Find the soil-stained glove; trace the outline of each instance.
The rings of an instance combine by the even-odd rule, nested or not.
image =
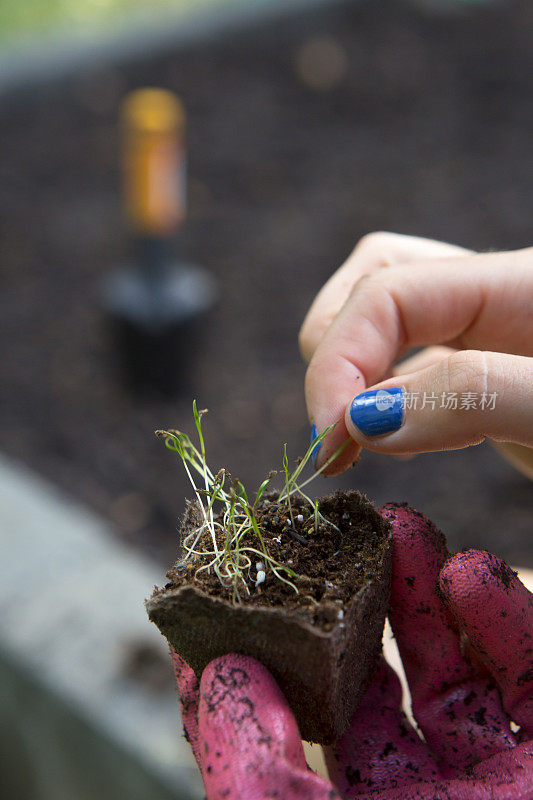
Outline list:
[[[201,769],[208,800],[268,800],[332,800],[361,797],[395,800],[533,800],[533,597],[504,563],[486,552],[469,551],[448,557],[444,538],[426,517],[406,507],[390,505],[381,510],[394,527],[393,585],[390,616],[411,691],[415,716],[425,739],[424,743],[401,712],[401,688],[397,676],[384,661],[380,663],[373,682],[343,736],[325,753],[332,784],[308,770],[295,720],[274,679],[262,665],[247,656],[229,655],[210,662],[199,682],[181,656],[173,654],[185,732]],[[513,734],[510,719],[521,728]]]

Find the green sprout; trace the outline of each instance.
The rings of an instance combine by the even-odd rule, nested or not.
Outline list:
[[[215,573],[222,585],[231,589],[233,602],[241,601],[241,591],[251,594],[249,584],[259,586],[267,571],[299,593],[292,579],[298,576],[292,569],[276,560],[269,551],[255,510],[277,473],[273,470],[259,487],[252,504],[249,499],[245,488],[239,480],[234,480],[226,470],[222,469],[215,475],[207,464],[204,438],[202,428],[202,417],[207,411],[198,411],[196,401],[193,401],[193,413],[200,446],[195,445],[187,434],[177,430],[160,430],[155,433],[163,439],[167,448],[178,453],[194,491],[201,523],[186,535],[182,542],[183,556],[179,566],[201,562],[194,574],[204,571]],[[286,505],[293,527],[294,519],[291,498],[298,495],[304,498],[311,506],[314,526],[317,531],[321,522],[334,526],[320,514],[318,503],[314,503],[302,490],[306,486],[335,460],[348,444],[348,439],[311,477],[300,483],[302,472],[316,448],[333,428],[333,424],[316,437],[294,470],[290,472],[286,444],[283,454],[284,487],[277,500],[280,506]],[[257,559],[257,581],[250,577],[252,562]],[[206,531],[209,543],[205,548]]]

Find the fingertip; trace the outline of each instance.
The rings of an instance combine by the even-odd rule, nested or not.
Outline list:
[[[393,586],[402,598],[414,588],[416,593],[420,590],[429,595],[433,594],[440,571],[449,554],[445,538],[441,531],[423,514],[405,504],[388,503],[379,509],[382,516],[392,524],[394,547]],[[417,579],[410,583],[409,579],[415,574]]]
[[[377,439],[379,450],[388,449],[387,440],[388,435],[396,432],[402,427],[405,421],[405,389],[401,386],[380,386],[374,389],[369,389],[355,396],[346,406],[344,416],[345,425],[350,437],[359,443],[372,449]]]
[[[483,598],[488,596],[492,600],[495,591],[506,594],[521,585],[516,572],[509,567],[504,561],[485,551],[471,549],[454,554],[446,561],[441,570],[439,577],[439,587],[444,600],[452,609],[454,613],[461,616],[471,610],[474,604],[483,604]]]
[[[343,421],[339,420],[335,428],[325,438],[316,452],[313,463],[316,471],[323,470],[321,474],[327,477],[333,477],[341,474],[357,462],[362,448],[357,442],[351,440]],[[339,448],[345,445],[341,453],[324,469],[324,465],[328,462]]]
[[[354,443],[349,445],[344,453],[332,462],[321,474],[325,477],[334,477],[342,474],[352,467],[356,465],[359,460],[359,455],[362,449]],[[320,469],[320,465],[317,463],[316,470]]]
[[[316,469],[322,469],[326,463],[350,437],[345,424],[345,412],[346,404],[359,388],[365,386],[364,377],[361,372],[345,359],[326,350],[320,345],[306,371],[305,384],[305,397],[309,420],[315,424],[319,434],[333,425],[334,427],[322,442],[316,461]],[[341,454],[324,471],[325,475],[339,474],[347,469],[355,460],[360,446],[356,443]]]
[[[266,705],[285,707],[286,701],[276,681],[268,669],[260,662],[252,657],[234,653],[214,658],[205,668],[200,681],[200,694],[202,702],[211,702],[213,698],[219,698],[221,693],[226,698],[229,688],[232,702],[237,702],[239,697],[253,698],[259,708]]]
[[[264,679],[274,681],[268,670],[258,661],[252,657],[234,653],[221,656],[214,659],[205,667],[201,679],[201,688],[204,689],[205,685],[210,684],[214,679],[223,681],[231,676],[235,686],[241,686],[253,680],[255,681]]]
[[[430,519],[421,512],[404,503],[396,503],[392,502],[382,506],[379,510],[383,517],[392,523],[396,538],[412,543],[418,540],[429,544],[440,552],[447,552],[445,538]]]

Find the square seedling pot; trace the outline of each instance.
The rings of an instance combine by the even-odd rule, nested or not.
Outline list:
[[[309,622],[293,610],[230,602],[219,597],[211,597],[194,585],[168,586],[163,590],[156,589],[147,603],[148,618],[155,623],[171,645],[189,664],[199,678],[211,659],[230,653],[240,653],[255,658],[267,667],[278,683],[295,715],[302,739],[328,745],[343,733],[372,677],[373,669],[381,649],[382,633],[390,595],[392,532],[389,525],[367,499],[355,492],[349,492],[350,497],[357,496],[357,506],[364,505],[365,520],[372,520],[375,536],[372,569],[362,586],[344,603],[343,612],[329,629]]]

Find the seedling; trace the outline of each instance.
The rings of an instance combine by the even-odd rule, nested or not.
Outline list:
[[[207,412],[198,410],[194,400],[193,412],[199,443],[195,445],[187,434],[177,430],[160,430],[155,433],[164,439],[166,447],[178,453],[195,493],[199,524],[192,529],[181,542],[183,555],[179,566],[191,566],[197,574],[204,570],[215,573],[222,585],[231,589],[233,601],[240,602],[242,591],[249,595],[252,587],[258,592],[269,571],[277,579],[287,584],[298,594],[298,590],[291,578],[298,576],[287,564],[281,563],[270,554],[256,510],[277,473],[273,470],[260,485],[251,503],[244,486],[223,468],[215,475],[207,464],[204,438],[202,428],[202,416]],[[311,519],[315,529],[321,524],[332,524],[321,515],[318,506],[302,490],[331,464],[347,446],[348,440],[342,444],[323,466],[303,482],[301,476],[315,449],[335,426],[331,425],[313,440],[304,456],[293,471],[289,471],[289,461],[285,444],[282,461],[284,486],[277,500],[280,507],[286,509],[293,529],[295,520],[292,498],[299,495],[309,503],[312,510]]]
[[[187,435],[178,431],[160,431],[168,447],[179,454],[195,491],[195,502],[189,502],[180,528],[182,544],[179,560],[167,572],[168,583],[162,588],[156,587],[146,606],[150,618],[200,679],[206,665],[222,653],[240,653],[262,662],[276,680],[296,716],[301,735],[308,740],[330,745],[344,732],[370,679],[378,655],[390,591],[392,532],[390,525],[366,497],[355,490],[334,492],[313,503],[308,497],[310,478],[304,471],[316,448],[332,428],[317,436],[302,459],[292,468],[285,445],[282,454],[282,468],[273,493],[274,471],[266,477],[254,495],[224,469],[215,474],[207,464],[202,427],[202,412],[192,405],[198,437],[192,443]],[[319,471],[320,474],[345,447],[345,443]]]

